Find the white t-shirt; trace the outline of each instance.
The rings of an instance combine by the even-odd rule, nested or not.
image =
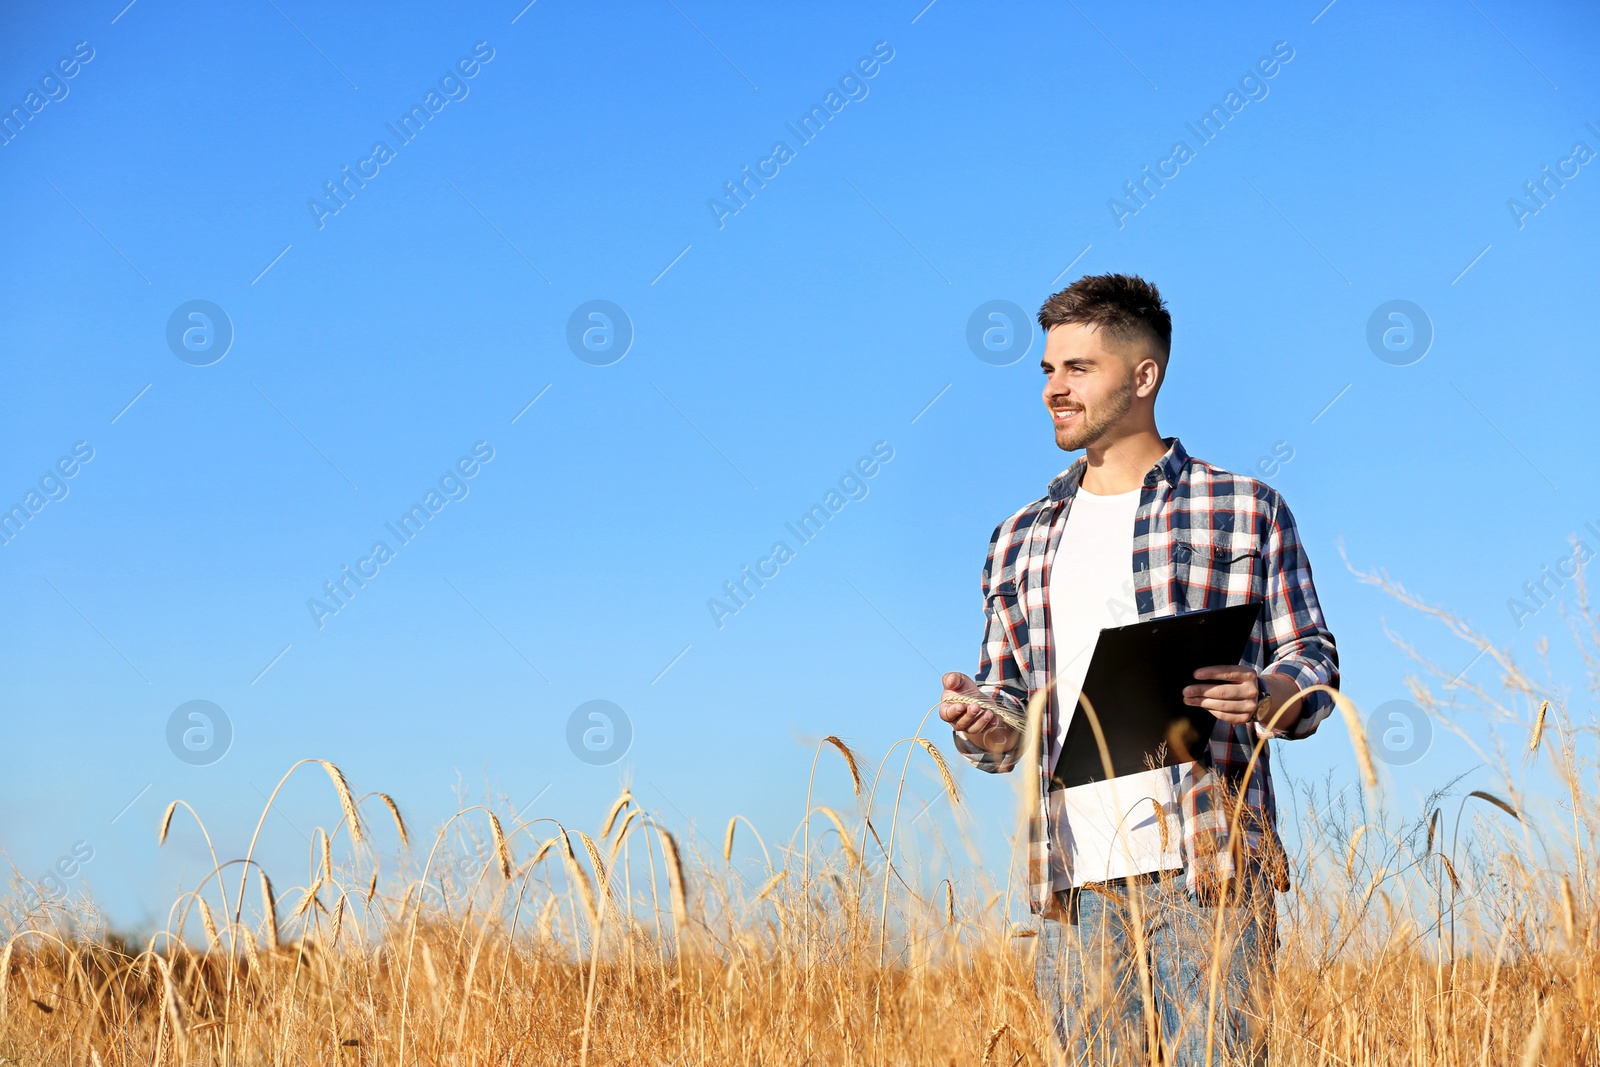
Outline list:
[[[1106,496],[1090,494],[1079,486],[1048,572],[1055,681],[1056,728],[1050,740],[1049,766],[1054,768],[1073,717],[1080,711],[1078,700],[1100,629],[1138,622],[1132,562],[1134,523],[1141,490]],[[1055,836],[1050,860],[1053,889],[1062,889],[1088,882],[1183,866],[1176,818],[1178,768],[1170,767],[1050,792]],[[1155,804],[1162,806],[1168,831],[1165,850]],[[1115,715],[1115,709],[1096,707],[1099,716]]]

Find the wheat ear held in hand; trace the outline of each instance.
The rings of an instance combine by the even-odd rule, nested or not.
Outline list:
[[[993,713],[1009,726],[1020,732],[1026,730],[1026,717],[1001,704],[979,698],[947,696],[942,698],[940,703],[959,703],[975,706]]]

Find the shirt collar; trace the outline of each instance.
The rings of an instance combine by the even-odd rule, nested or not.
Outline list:
[[[1164,481],[1169,485],[1176,485],[1179,475],[1190,458],[1177,436],[1162,438],[1168,449],[1147,472],[1142,484],[1146,486],[1152,486]],[[1081,456],[1049,483],[1047,498],[1053,502],[1060,502],[1073,496],[1077,490],[1087,466],[1087,456]]]

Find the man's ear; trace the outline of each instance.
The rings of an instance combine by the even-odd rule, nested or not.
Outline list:
[[[1164,373],[1158,360],[1154,357],[1145,357],[1136,365],[1134,373],[1136,383],[1135,390],[1139,397],[1154,396],[1162,383]]]

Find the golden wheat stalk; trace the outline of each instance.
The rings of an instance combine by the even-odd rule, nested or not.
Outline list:
[[[1053,678],[1048,685],[1038,690],[1030,697],[1027,707],[1027,720],[1023,727],[1022,748],[1017,769],[1016,787],[1019,793],[1019,825],[1027,828],[1039,814],[1040,795],[1039,780],[1043,758],[1042,741],[1050,694],[1054,684]]]
[[[434,962],[430,946],[427,941],[422,941],[420,945],[424,971],[431,992],[437,994],[440,983],[438,972]]]
[[[835,828],[837,832],[848,863],[853,868],[859,868],[862,862],[851,842],[850,836],[839,814],[832,808],[820,805],[813,809],[828,818]]]
[[[488,813],[499,870],[503,879],[510,880],[513,867],[512,858],[508,842],[499,819],[492,811]]]
[[[1000,1040],[1010,1029],[1009,1024],[1001,1024],[993,1028],[988,1038],[980,1063],[985,1067],[990,1063],[991,1057]]]
[[[862,791],[862,778],[855,753],[838,737],[831,734],[823,738],[824,743],[831,745],[842,755],[847,764],[852,779],[855,795],[859,797]]]
[[[417,902],[416,916],[420,917],[422,902],[422,895],[419,891],[420,882],[412,882],[406,886],[400,898],[396,914],[395,924],[399,926],[404,924],[412,906],[413,895],[415,895]]]
[[[314,839],[320,847],[321,857],[321,870],[320,879],[331,880],[332,876],[331,842],[329,836],[324,828],[319,826],[314,829]]]
[[[1347,880],[1353,877],[1353,872],[1359,843],[1368,830],[1372,828],[1372,824],[1364,823],[1357,827],[1349,838],[1346,851],[1345,870],[1345,876]]]
[[[544,842],[536,852],[530,864],[530,868],[536,867],[549,851],[559,843],[559,837],[553,837]]]
[[[1005,705],[979,697],[948,695],[941,697],[940,703],[956,703],[974,706],[989,711],[1007,725],[1021,732],[1027,728],[1027,713],[1020,715]]]
[[[0,951],[0,1019],[4,1019],[8,1012],[9,998],[7,994],[12,963],[15,947],[22,933],[17,933],[7,939],[4,949]]]
[[[1293,706],[1317,692],[1328,693],[1344,721],[1349,734],[1363,780],[1369,789],[1376,789],[1378,783],[1365,726],[1355,705],[1345,694],[1327,684],[1314,684],[1298,691],[1282,703],[1274,714],[1277,722],[1290,721],[1293,717],[1286,714]]]
[[[213,915],[204,897],[197,894],[196,899],[207,941],[208,950],[218,944],[220,939]]]
[[[779,884],[782,880],[786,878],[789,872],[785,870],[776,873],[761,887],[755,899],[758,902],[765,899]]]
[[[1545,1040],[1549,1017],[1545,1003],[1540,1003],[1535,1014],[1535,1021],[1525,1041],[1520,1061],[1522,1067],[1535,1067],[1539,1063]]]
[[[634,806],[620,821],[616,829],[616,835],[609,852],[609,861],[614,863],[618,853],[622,851],[628,833],[629,827],[636,817],[642,817],[642,810]]]
[[[334,785],[345,818],[348,823],[352,841],[357,844],[361,843],[363,834],[358,812],[353,796],[342,771],[328,760],[318,760]]]
[[[954,779],[942,754],[930,739],[918,736],[915,740],[932,758],[938,770],[949,800],[953,806],[959,804],[960,799]]]
[[[311,906],[324,883],[323,879],[319,877],[313,883],[310,888],[306,890],[291,915],[291,922],[301,917]]]
[[[186,1037],[185,1021],[180,1007],[181,1001],[172,979],[170,964],[163,956],[157,956],[156,960],[162,980],[162,1012],[170,1021],[176,1043],[182,1043]]]
[[[231,939],[235,935],[235,931],[239,931],[245,934],[241,939],[243,941],[251,973],[257,976],[263,976],[263,970],[254,935],[243,929],[242,924],[230,924],[228,928]]]
[[[541,911],[536,925],[542,942],[549,942],[554,936],[554,925],[556,917],[556,911],[560,903],[560,898],[552,894],[547,900]]]
[[[1520,822],[1522,818],[1514,806],[1500,797],[1483,790],[1473,790],[1467,795],[1484,800],[1493,805]]]
[[[609,838],[614,823],[621,812],[630,804],[634,802],[631,791],[624,789],[609,809],[603,822],[601,833],[602,839]]]
[[[379,792],[378,796],[389,812],[395,825],[402,847],[409,847],[409,836],[407,828],[397,804],[389,794]]]
[[[269,948],[275,949],[279,947],[277,907],[270,880],[265,871],[259,872],[260,886],[264,916],[264,930]]]
[[[598,920],[599,912],[594,892],[587,873],[578,861],[570,841],[569,833],[558,826],[560,832],[555,840],[560,843],[568,868],[570,880],[577,882],[586,914],[592,926]]]
[[[1454,866],[1447,855],[1441,851],[1438,856],[1451,883],[1452,890],[1459,890],[1460,886],[1460,881],[1456,873]]]
[[[1368,788],[1376,789],[1377,777],[1365,726],[1353,702],[1341,692],[1325,686],[1314,686],[1295,695],[1302,696],[1313,690],[1324,689],[1330,693],[1349,730],[1362,777]]]
[[[597,886],[600,888],[601,902],[611,901],[612,889],[606,867],[603,861],[596,843],[584,832],[578,831],[579,836],[585,848],[591,863],[591,867],[595,874]]]
[[[341,892],[332,918],[329,944],[330,948],[336,947],[340,937],[348,894]]]
[[[668,880],[671,912],[680,952],[689,948],[689,924],[684,873],[676,840],[670,832],[656,824],[655,829],[662,848],[663,858]]]

